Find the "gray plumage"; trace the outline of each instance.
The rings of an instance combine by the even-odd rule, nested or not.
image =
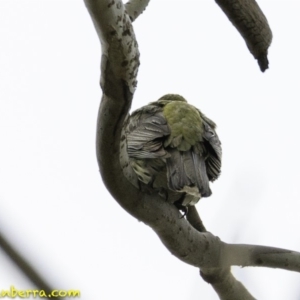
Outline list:
[[[188,104],[184,98],[178,95],[169,94],[133,112],[128,121],[125,130],[125,135],[129,162],[141,185],[149,189],[156,190],[164,197],[170,201],[179,203],[184,206],[196,204],[201,197],[207,197],[211,195],[209,181],[213,181],[220,176],[222,151],[220,142],[215,130],[216,125],[196,108]]]

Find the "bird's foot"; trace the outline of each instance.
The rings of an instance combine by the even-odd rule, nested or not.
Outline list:
[[[181,217],[179,218],[181,218],[185,217],[188,211],[188,207],[187,206],[183,206],[181,203],[175,202],[174,204],[178,210],[182,213],[183,213]]]

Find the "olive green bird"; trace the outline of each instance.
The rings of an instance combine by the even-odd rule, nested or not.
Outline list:
[[[180,207],[195,205],[201,197],[209,197],[212,193],[208,183],[217,179],[220,174],[222,150],[220,141],[215,131],[216,125],[199,110],[188,103],[181,95],[168,94],[155,101],[133,112],[128,121],[125,133],[129,162],[137,178],[139,186],[147,190],[158,191],[164,198]]]

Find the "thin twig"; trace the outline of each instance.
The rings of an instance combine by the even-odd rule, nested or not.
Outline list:
[[[30,264],[18,251],[14,249],[13,245],[9,243],[9,242],[0,231],[0,246],[4,251],[7,255],[31,282],[40,290],[44,290],[47,295],[49,295],[53,289],[50,286],[46,281]],[[63,299],[59,298],[59,297],[55,299],[61,300]]]
[[[189,222],[194,228],[200,232],[205,232],[207,231],[201,219],[195,206],[190,206],[192,207],[189,207],[187,212],[186,217]]]

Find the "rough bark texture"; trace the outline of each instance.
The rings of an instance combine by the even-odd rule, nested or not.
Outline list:
[[[265,16],[258,5],[255,0],[215,0],[232,23],[243,37],[246,43],[249,50],[257,60],[260,68],[263,73],[267,69],[269,64],[267,54],[268,56],[268,49],[271,43],[272,39],[272,33],[267,20]]]
[[[235,279],[230,272],[230,265],[277,267],[289,270],[300,271],[300,254],[292,251],[259,246],[243,245],[234,245],[223,243],[220,239],[209,232],[205,232],[205,228],[194,209],[188,214],[187,219],[183,218],[175,206],[166,202],[158,194],[145,194],[129,182],[124,175],[123,170],[127,168],[130,174],[130,166],[125,164],[121,165],[120,158],[126,156],[125,144],[119,143],[122,139],[122,129],[130,108],[133,97],[139,61],[139,54],[137,44],[129,16],[127,15],[122,1],[106,0],[84,0],[91,16],[102,45],[101,82],[103,94],[99,110],[97,128],[97,156],[101,174],[104,183],[114,198],[126,211],[139,220],[150,226],[157,234],[163,243],[171,253],[184,262],[201,269],[201,275],[207,282],[211,283],[221,299],[254,299],[240,282]],[[135,7],[130,9],[135,12]]]
[[[134,21],[146,8],[150,0],[129,0],[125,5],[126,11],[132,21]]]

